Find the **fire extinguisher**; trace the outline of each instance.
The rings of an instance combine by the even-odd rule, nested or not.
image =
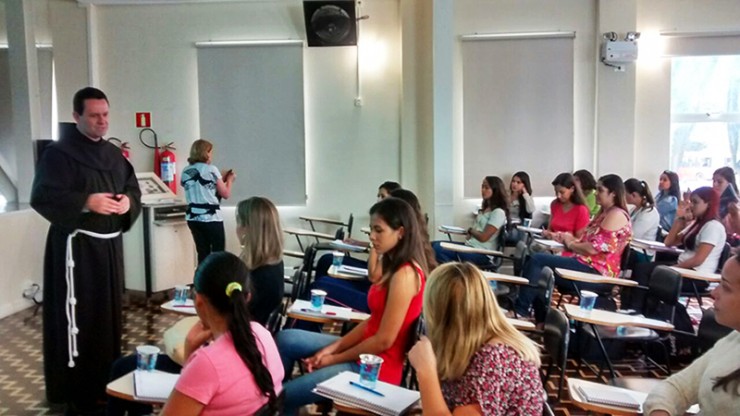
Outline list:
[[[172,192],[176,194],[177,192],[177,183],[176,156],[173,150],[176,150],[172,142],[171,142],[163,146],[163,151],[159,154],[161,163],[161,178],[166,185],[168,185]]]
[[[130,146],[128,142],[123,142],[119,139],[115,137],[111,137],[107,139],[109,142],[113,142],[117,147],[119,147],[121,151],[123,156],[128,160],[130,159]]]

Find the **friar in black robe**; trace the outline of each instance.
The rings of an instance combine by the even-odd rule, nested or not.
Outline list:
[[[74,288],[76,303],[77,348],[79,356],[70,357],[71,334],[68,327],[66,265],[67,236],[78,229],[100,234],[108,234],[128,231],[140,213],[141,194],[133,168],[117,147],[101,138],[107,131],[107,99],[101,91],[89,87],[78,92],[75,98],[86,90],[94,90],[91,98],[85,99],[91,93],[83,94],[81,114],[75,111],[77,126],[47,148],[38,164],[32,190],[31,206],[51,223],[48,234],[45,255],[43,293],[43,337],[44,367],[47,399],[53,403],[68,403],[69,413],[85,413],[105,398],[105,388],[113,361],[120,356],[122,331],[122,296],[124,279],[122,237],[103,239],[79,233],[72,240]],[[124,212],[105,212],[105,208],[90,202],[95,194],[108,196],[111,202],[103,201],[110,207],[127,197],[128,209]],[[99,99],[95,92],[103,94]],[[74,366],[69,365],[73,358]]]

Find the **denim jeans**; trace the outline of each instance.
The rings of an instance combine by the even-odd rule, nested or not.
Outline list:
[[[318,383],[327,380],[344,371],[359,372],[359,365],[355,362],[346,362],[322,368],[300,376],[283,384],[283,388],[285,393],[284,414],[289,415],[296,415],[301,406],[326,400],[325,398],[311,392]],[[277,346],[284,366],[286,377],[292,374],[295,362],[313,355],[321,349],[336,341],[339,337],[331,335],[292,329],[288,329],[277,333]]]
[[[469,262],[479,266],[487,266],[491,264],[490,257],[485,255],[476,253],[463,253],[445,249],[441,245],[442,241],[434,241],[432,244],[436,259],[439,264],[461,261],[462,262]],[[452,243],[461,245],[464,243]]]
[[[590,273],[599,273],[591,267],[580,262],[574,257],[565,257],[551,254],[541,253],[536,253],[531,256],[524,266],[522,275],[530,281],[529,286],[521,287],[519,295],[515,303],[516,312],[520,315],[525,316],[529,316],[529,310],[533,303],[538,297],[540,290],[534,287],[537,283],[540,277],[541,272],[544,267],[550,267],[553,271],[557,268],[561,268]],[[582,282],[578,282],[578,288],[582,290],[594,290],[599,291],[604,289],[605,285]],[[545,305],[540,303],[535,303],[535,317],[539,321],[545,318],[543,312],[551,305]],[[572,281],[560,277],[556,275],[555,280],[556,287],[572,289]]]

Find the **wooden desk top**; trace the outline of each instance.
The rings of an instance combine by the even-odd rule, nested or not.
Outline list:
[[[345,225],[342,221],[338,220],[324,218],[320,217],[306,216],[299,216],[299,219],[311,222],[315,221],[334,225]]]
[[[721,282],[721,275],[714,273],[705,273],[690,269],[687,269],[674,266],[669,266],[674,270],[678,272],[683,277],[691,279],[712,282]]]
[[[165,311],[181,315],[190,316],[197,315],[194,305],[194,301],[192,299],[188,299],[186,305],[178,306],[174,305],[174,301],[172,300],[164,303],[159,307],[164,311]]]
[[[289,312],[285,315],[289,318],[311,322],[324,324],[328,323],[341,322],[348,322],[341,320],[332,318],[328,316],[317,316],[307,315]],[[350,322],[359,323],[369,319],[370,315],[362,312],[357,311],[353,311],[351,314]]]
[[[365,253],[369,251],[369,246],[364,246],[351,244],[340,240],[335,240],[329,243],[335,250],[339,251],[361,253]]]
[[[487,280],[508,283],[525,285],[529,283],[528,279],[521,277],[492,272],[486,271],[482,271],[483,275],[485,276]]]
[[[542,238],[535,238],[534,241],[536,243],[546,247],[550,250],[560,251],[565,250],[565,246],[563,244],[556,241]]]
[[[532,331],[536,329],[536,325],[532,322],[513,318],[508,318],[507,316],[507,321],[513,325],[513,326],[519,330],[524,331]]]
[[[567,378],[569,394],[575,405],[582,409],[599,413],[614,415],[629,416],[642,414],[642,406],[637,410],[613,406],[591,403],[585,400],[580,394],[576,387],[579,386],[587,386],[602,389],[605,391],[618,391],[632,396],[637,402],[642,404],[647,399],[648,392],[640,392],[604,384],[569,377]]]
[[[291,250],[285,250],[285,248],[283,251],[283,255],[292,257],[301,258],[301,259],[305,257],[305,253],[299,251]]]
[[[300,236],[312,237],[325,239],[334,240],[334,236],[327,234],[305,229],[289,227],[287,227],[282,230],[289,234]]]
[[[467,230],[461,227],[449,226],[444,226],[444,225],[438,227],[438,231],[442,233],[448,234],[461,235],[467,235]]]
[[[568,304],[564,304],[566,314],[571,318],[575,320],[596,325],[637,327],[646,328],[663,331],[672,331],[675,327],[669,323],[653,319],[630,315],[622,314],[604,310],[594,309],[590,311],[582,311],[578,305]]]
[[[134,399],[134,382],[133,371],[132,371],[119,378],[108,383],[106,387],[106,394],[110,396],[133,402],[145,404],[161,404],[166,402],[166,400],[158,401],[145,401]],[[159,372],[158,370],[154,370],[155,372]]]
[[[502,252],[494,250],[489,250],[471,247],[466,245],[446,242],[441,242],[441,247],[449,250],[454,251],[465,253],[474,253],[493,256],[501,256],[505,255]]]
[[[633,287],[638,286],[638,282],[633,280],[627,279],[614,278],[592,273],[588,273],[561,268],[556,268],[555,272],[565,279],[584,282],[606,284]]]

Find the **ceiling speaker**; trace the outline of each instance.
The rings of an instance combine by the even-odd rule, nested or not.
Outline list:
[[[308,46],[349,46],[357,44],[357,24],[355,8],[355,0],[312,1],[308,0],[303,2],[304,16],[307,36]]]

